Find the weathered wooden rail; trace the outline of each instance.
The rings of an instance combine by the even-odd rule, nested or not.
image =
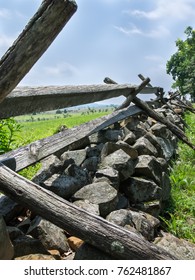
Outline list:
[[[0,190],[5,194],[15,201],[27,207],[39,215],[93,245],[119,259],[175,259],[172,255],[141,238],[133,232],[127,231],[97,216],[92,215],[85,211],[66,201],[53,193],[48,191],[15,173],[30,165],[35,163],[48,156],[70,148],[85,140],[89,136],[117,122],[144,111],[158,121],[166,124],[169,129],[194,149],[194,147],[185,137],[182,132],[177,129],[167,122],[144,103],[135,96],[139,93],[159,93],[159,88],[150,86],[150,79],[144,79],[141,74],[142,82],[139,86],[111,84],[107,85],[75,86],[24,88],[15,88],[17,85],[52,42],[60,31],[75,12],[77,7],[75,1],[67,1],[61,0],[55,1],[50,0],[43,1],[42,5],[13,45],[2,58],[0,62],[0,118],[5,118],[35,112],[46,111],[61,108],[90,103],[123,95],[127,98],[124,104],[111,114],[89,122],[80,126],[59,133],[44,139],[36,141],[26,146],[2,155],[0,155],[0,161],[4,160],[0,165]],[[134,102],[137,106],[131,106],[130,102]],[[11,167],[14,171],[8,168],[7,166]]]

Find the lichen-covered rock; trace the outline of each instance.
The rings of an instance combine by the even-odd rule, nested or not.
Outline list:
[[[86,150],[84,149],[80,149],[82,150],[67,151],[62,154],[60,158],[62,162],[63,161],[70,159],[73,159],[76,165],[80,166],[83,163],[86,158]]]
[[[107,156],[102,160],[101,164],[101,168],[110,167],[111,167],[119,172],[119,175],[120,181],[123,181],[129,178],[134,172],[134,168],[135,164],[131,157],[125,152],[121,149],[120,149],[116,151]]]
[[[87,200],[77,200],[73,202],[73,204],[85,210],[90,213],[98,216],[100,215],[99,208],[98,204],[96,204],[92,203]]]
[[[158,154],[157,150],[154,145],[152,145],[150,141],[144,137],[140,137],[142,138],[139,138],[136,142],[133,147],[134,148],[137,150],[139,155],[150,155],[157,156]]]
[[[120,181],[119,179],[119,175],[118,171],[114,169],[111,167],[105,167],[105,168],[97,170],[95,174],[95,178],[98,179],[99,179],[103,177],[108,178],[110,182],[110,183],[117,191],[119,188]]]
[[[111,211],[115,210],[118,201],[118,197],[116,189],[114,188],[106,182],[100,182],[91,184],[85,186],[75,193],[72,197],[73,200],[87,200],[91,203],[99,205],[99,207],[100,215],[104,217],[104,216],[108,215]]]
[[[176,257],[177,259],[182,260],[195,260],[195,244],[191,243],[186,240],[182,239],[180,239],[169,233],[166,233],[161,231],[161,236],[156,238],[154,242],[155,244],[156,245],[164,249]]]
[[[151,180],[138,177],[132,177],[122,183],[122,189],[132,205],[136,203],[149,201],[154,200],[161,199],[162,195],[162,190],[155,182]]]
[[[57,226],[46,220],[38,216],[36,216],[34,220],[31,222],[31,226],[28,230],[27,234],[30,235],[39,240],[46,250],[56,249],[57,250],[61,253],[67,252],[69,250],[69,246],[65,235],[63,230]]]
[[[140,155],[138,158],[137,163],[135,167],[135,176],[140,176],[148,178],[153,180],[160,186],[161,186],[162,176],[162,168],[160,164],[156,159],[154,156],[146,155]]]

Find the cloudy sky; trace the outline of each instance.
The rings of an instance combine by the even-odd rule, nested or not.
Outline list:
[[[66,26],[46,52],[21,82],[20,85],[34,86],[39,85],[98,84],[103,83],[103,79],[108,76],[119,83],[126,83],[139,84],[140,81],[137,75],[140,73],[151,78],[151,83],[155,86],[162,86],[166,91],[170,90],[172,81],[170,76],[166,75],[166,62],[176,50],[175,45],[176,38],[185,38],[184,33],[185,28],[190,25],[195,28],[195,0],[159,0],[77,0],[78,9]],[[0,56],[2,56],[19,34],[41,4],[42,0],[0,0]]]

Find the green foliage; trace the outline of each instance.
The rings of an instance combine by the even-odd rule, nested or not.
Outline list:
[[[162,220],[163,220],[165,228],[170,232],[180,238],[183,238],[195,243],[195,167],[195,151],[183,143],[179,143],[179,150],[178,148],[179,157],[177,161],[173,163],[171,170],[170,177],[172,187],[171,192],[171,197],[169,202],[163,214]],[[188,124],[190,128],[185,132],[192,143],[195,143],[195,114],[187,114],[185,119]]]
[[[20,125],[12,118],[8,118],[10,119],[4,119],[0,120],[0,154],[2,154],[11,150],[16,139],[15,140],[16,133],[20,131]]]
[[[185,33],[187,37],[185,40],[179,39],[176,42],[177,52],[171,56],[170,60],[168,61],[167,62],[167,73],[172,75],[174,81],[175,81],[172,87],[174,88],[178,88],[179,90],[183,95],[190,94],[192,100],[195,101],[195,30],[193,30],[190,26],[186,28]]]

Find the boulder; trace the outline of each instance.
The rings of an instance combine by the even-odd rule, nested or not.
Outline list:
[[[149,179],[151,179],[160,186],[161,186],[162,176],[162,168],[160,164],[156,159],[154,156],[146,155],[140,155],[138,158],[135,168],[135,176],[140,176],[145,177]]]
[[[138,157],[138,153],[137,150],[121,140],[120,139],[117,143],[109,142],[105,143],[105,144],[102,149],[101,154],[101,159],[105,158],[108,155],[120,149],[127,153],[132,159],[136,159]]]
[[[87,200],[77,200],[73,202],[73,204],[87,211],[87,212],[91,212],[90,213],[98,216],[100,215],[99,208],[98,204],[91,203]]]
[[[110,213],[112,211],[116,209],[116,207],[118,200],[117,192],[115,188],[114,188],[106,182],[99,182],[97,183],[93,183],[85,186],[75,193],[72,197],[73,200],[87,200],[91,203],[99,205],[99,207],[100,215],[104,217]]]
[[[0,260],[11,260],[13,258],[14,254],[14,248],[11,242],[6,226],[5,222],[2,216],[0,214]]]
[[[107,141],[113,142],[117,142],[119,140],[123,139],[124,135],[122,130],[107,129],[105,135],[105,139],[106,137]]]
[[[160,211],[161,213],[162,205],[161,200],[151,200],[153,201],[142,202],[134,204],[132,206],[137,209],[141,210],[141,211],[149,214],[155,217],[159,217]]]
[[[124,142],[130,145],[133,145],[135,143],[136,139],[136,138],[135,134],[131,131],[130,130],[126,136],[125,135]]]
[[[99,143],[101,144],[88,146],[86,148],[86,152],[87,158],[90,157],[95,157],[93,156],[98,157],[99,157],[102,149],[104,145],[103,143]]]
[[[134,172],[134,168],[135,164],[131,157],[125,152],[121,149],[120,149],[116,151],[107,156],[102,160],[101,165],[100,167],[103,168],[107,167],[111,167],[119,172],[119,175],[120,181],[123,181],[129,178]]]
[[[176,149],[174,142],[173,143],[170,139],[162,137],[157,137],[157,139],[162,148],[163,151],[163,155],[167,162],[168,161],[169,161],[175,153],[175,147]]]
[[[161,236],[156,238],[154,242],[157,246],[164,249],[168,252],[175,256],[177,259],[182,260],[195,260],[195,244],[194,244],[183,239],[180,239],[169,233],[164,233],[166,232],[161,231]]]
[[[97,170],[95,174],[95,178],[97,179],[102,178],[104,177],[109,179],[111,186],[112,186],[117,190],[119,189],[119,185],[120,183],[119,179],[119,175],[118,171],[114,169],[111,167],[105,167],[105,168]]]
[[[158,157],[162,157],[163,155],[163,150],[160,144],[159,143],[159,142],[156,136],[150,132],[148,132],[144,135],[144,139],[145,138],[149,141],[150,141],[151,144],[155,147],[157,151]]]
[[[157,149],[153,146],[149,140],[144,137],[142,137],[138,139],[134,145],[133,148],[137,150],[138,151],[138,155],[150,155],[157,156],[158,154]]]
[[[162,195],[162,189],[153,181],[149,179],[146,179],[138,177],[132,177],[122,183],[122,189],[125,194],[128,198],[130,203],[132,204],[154,200],[161,199]]]
[[[80,149],[82,150],[67,151],[62,154],[60,158],[62,162],[63,161],[70,159],[73,159],[75,164],[79,166],[81,165],[86,158],[86,155],[87,153],[85,149]]]
[[[46,250],[57,250],[61,253],[63,253],[69,251],[69,247],[68,242],[63,230],[57,226],[46,220],[38,216],[36,216],[32,222],[30,227],[28,230],[27,234],[30,235],[39,240]]]
[[[55,174],[41,184],[43,187],[52,191],[58,195],[64,198],[69,198],[77,191],[85,185],[90,183],[90,179],[88,174],[87,171],[86,171],[79,167],[75,164],[70,164],[63,174]]]

